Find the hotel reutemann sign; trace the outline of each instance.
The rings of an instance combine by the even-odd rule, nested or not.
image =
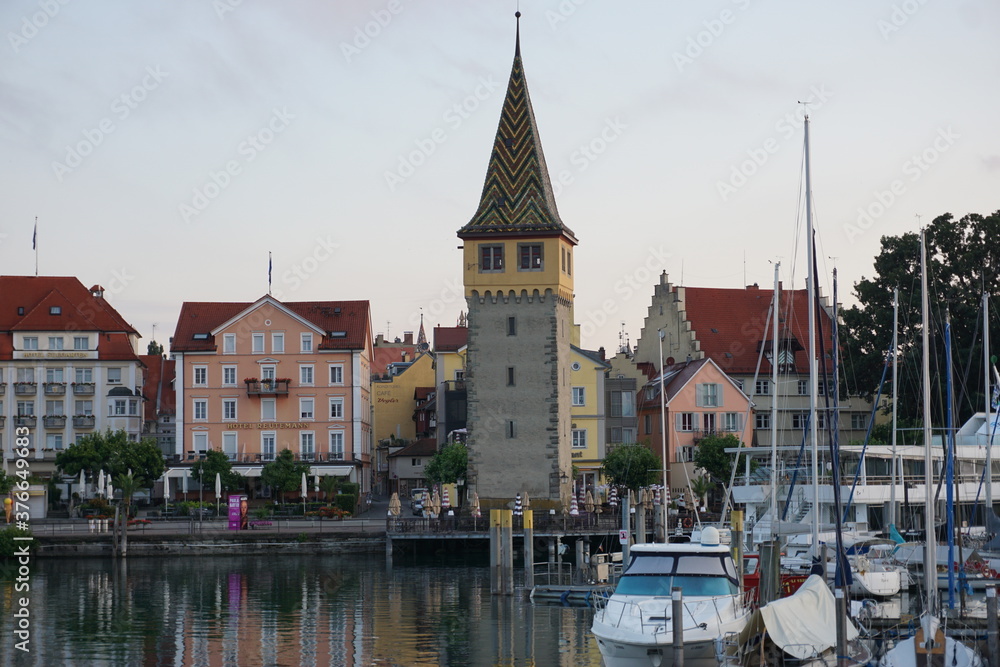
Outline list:
[[[21,359],[98,359],[98,354],[97,350],[69,350],[65,351],[53,350],[32,351],[18,350],[14,350],[13,355],[14,360]]]
[[[227,428],[235,429],[258,430],[298,429],[307,428],[316,424],[308,422],[255,422],[253,423],[237,423],[227,425]]]

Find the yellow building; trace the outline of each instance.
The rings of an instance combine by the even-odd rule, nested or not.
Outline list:
[[[575,482],[577,488],[595,489],[600,485],[599,470],[605,454],[605,375],[610,366],[598,353],[584,350],[574,345],[571,351],[570,378],[572,397],[571,417],[572,421],[571,440],[571,458],[576,473]]]
[[[416,405],[416,389],[421,388],[432,388],[435,383],[433,356],[424,353],[411,362],[390,364],[388,380],[373,380],[372,384],[374,429],[377,442],[392,437],[403,440],[411,440],[417,437],[414,416]]]

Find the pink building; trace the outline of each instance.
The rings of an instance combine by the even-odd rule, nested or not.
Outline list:
[[[668,480],[673,498],[686,492],[688,480],[696,474],[692,463],[694,452],[700,440],[709,435],[733,435],[744,444],[752,442],[753,424],[750,400],[735,382],[724,373],[710,357],[696,360],[664,366],[662,380],[666,397],[665,408],[661,410],[660,386],[661,378],[652,367],[652,378],[640,389],[637,403],[639,419],[639,441],[650,447],[657,456],[661,456],[664,442],[661,421],[666,423],[666,445],[668,464]]]
[[[209,448],[224,451],[234,462],[234,469],[250,478],[258,476],[263,465],[287,448],[299,459],[312,462],[314,475],[348,475],[366,491],[370,489],[372,444],[370,386],[372,343],[369,303],[365,301],[281,302],[268,295],[252,303],[208,302],[184,302],[170,349],[176,361],[176,456],[186,462],[202,456]]]

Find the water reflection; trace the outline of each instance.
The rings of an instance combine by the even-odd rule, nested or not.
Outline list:
[[[139,559],[117,564],[107,560],[40,561],[31,578],[32,654],[16,652],[10,630],[0,638],[0,663],[23,665],[350,665],[600,666],[600,654],[590,633],[591,610],[533,606],[517,597],[490,596],[487,567],[459,563],[446,566],[404,565],[387,570],[379,559],[282,555],[273,557],[207,557]],[[10,627],[13,580],[0,581],[5,626]]]

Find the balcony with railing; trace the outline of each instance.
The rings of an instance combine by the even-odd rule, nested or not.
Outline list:
[[[49,396],[64,395],[66,394],[66,382],[46,382],[44,385],[44,393]]]
[[[65,415],[45,415],[43,418],[43,427],[49,429],[60,429],[65,428],[67,419]]]
[[[77,429],[94,429],[96,422],[96,417],[93,415],[77,415],[73,417],[73,427]]]
[[[15,395],[24,396],[37,394],[37,382],[14,382],[14,391]]]
[[[95,383],[91,382],[74,382],[72,385],[74,395],[94,395],[95,391]]]
[[[34,428],[37,424],[37,418],[33,415],[18,415],[14,417],[14,425],[18,427],[27,427]]]
[[[259,379],[249,378],[245,380],[248,396],[263,396],[288,395],[289,391],[290,379]]]

